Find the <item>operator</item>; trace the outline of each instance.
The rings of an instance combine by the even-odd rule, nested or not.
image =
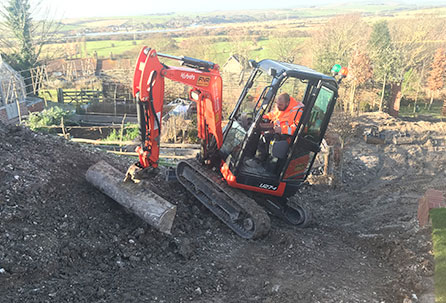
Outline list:
[[[262,162],[265,162],[268,156],[269,145],[273,139],[277,141],[288,140],[294,133],[296,129],[303,112],[304,104],[297,101],[286,93],[282,93],[275,100],[276,108],[262,117],[268,120],[272,123],[272,127],[271,131],[265,132],[260,140],[257,152],[256,158]]]

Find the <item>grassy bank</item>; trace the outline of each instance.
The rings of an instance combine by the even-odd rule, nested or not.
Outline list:
[[[440,209],[433,209],[431,212],[432,223],[433,229],[433,241],[435,261],[435,287],[436,303],[446,303],[446,211],[445,207]]]
[[[415,112],[414,109],[414,103],[412,102],[404,106],[401,106],[399,115],[401,116],[399,117],[412,117],[421,115],[426,116],[431,116],[432,118],[441,119],[445,119],[446,117],[441,114],[442,113],[443,101],[435,101],[432,105],[431,109],[428,109],[427,104],[422,102],[418,104],[418,108]]]

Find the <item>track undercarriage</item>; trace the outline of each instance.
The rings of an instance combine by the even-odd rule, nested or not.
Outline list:
[[[181,161],[177,166],[176,172],[178,181],[200,201],[204,205],[237,234],[243,238],[248,239],[255,239],[267,234],[270,228],[270,219],[267,212],[279,218],[292,225],[303,227],[309,223],[310,219],[309,213],[301,207],[288,205],[285,198],[266,197],[264,196],[253,194],[248,195],[241,191],[228,186],[218,173],[209,168],[204,167],[196,160],[190,160],[186,161]]]
[[[191,160],[187,161],[181,161],[177,166],[177,177],[179,182],[187,189],[203,204],[238,235],[246,239],[252,239],[260,237],[268,233],[270,226],[270,219],[266,212],[252,199],[240,192],[228,186],[218,175],[210,169],[204,168],[197,160]]]

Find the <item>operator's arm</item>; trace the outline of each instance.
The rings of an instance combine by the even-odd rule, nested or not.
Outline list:
[[[274,128],[273,123],[269,122],[263,122],[259,124],[261,130],[265,130],[264,131],[273,129]]]
[[[265,130],[270,130],[274,128],[272,121],[274,118],[274,111],[272,111],[268,113],[262,116],[262,117],[264,120],[268,120],[270,121],[265,121],[261,123],[260,124],[260,129]]]
[[[263,119],[272,120],[274,113],[273,111],[272,111],[268,113],[263,115],[262,117]]]
[[[280,133],[286,135],[293,135],[297,128],[297,126],[301,118],[303,111],[303,103],[302,105],[298,105],[294,107],[290,110],[290,116],[289,121],[282,121],[280,124]],[[279,133],[278,129],[275,133]]]

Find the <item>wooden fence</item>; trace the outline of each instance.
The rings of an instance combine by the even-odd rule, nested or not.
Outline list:
[[[91,90],[65,91],[61,88],[58,88],[57,93],[57,99],[59,103],[63,103],[65,102],[70,103],[74,102],[78,103],[82,103],[94,101],[99,102],[99,101],[103,101],[104,97],[102,91],[98,90]]]

